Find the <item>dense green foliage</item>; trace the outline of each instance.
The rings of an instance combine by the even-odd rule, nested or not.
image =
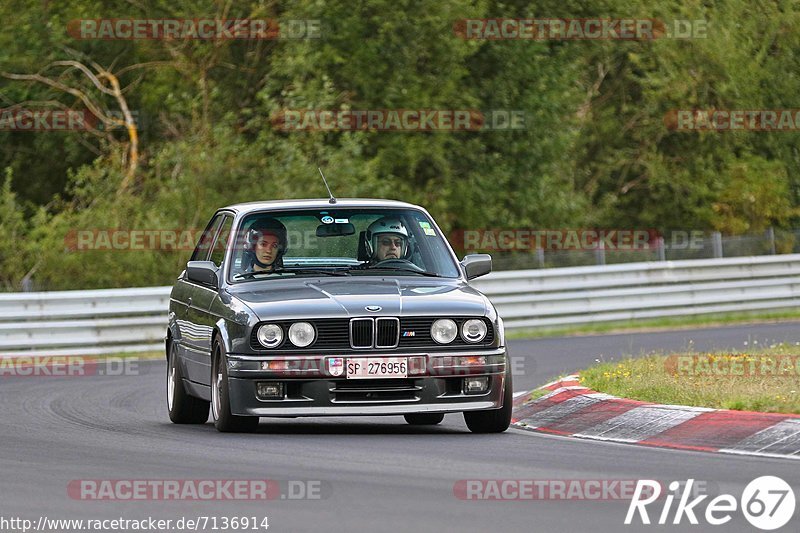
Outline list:
[[[202,2],[195,0],[67,0],[60,2],[4,1],[0,10],[6,28],[0,35],[0,73],[43,74],[85,91],[109,110],[119,110],[113,97],[101,94],[80,71],[53,66],[51,62],[72,59],[99,65],[119,76],[127,103],[138,117],[140,161],[129,180],[128,135],[123,127],[99,136],[86,132],[0,132],[0,288],[17,291],[27,275],[37,287],[50,289],[168,284],[188,256],[187,252],[65,253],[64,240],[70,230],[97,228],[198,228],[221,205],[247,200],[325,196],[315,167],[323,166],[337,196],[395,198],[425,205],[446,229],[479,228],[630,227],[715,230],[733,234],[796,226],[800,201],[800,156],[797,132],[690,132],[669,130],[664,115],[674,109],[800,109],[800,8],[796,2],[595,0],[493,1],[329,0]],[[270,122],[274,112],[287,109],[436,109],[523,110],[527,128],[513,131],[413,132],[349,131],[282,132]],[[708,21],[707,38],[690,39],[559,41],[463,40],[453,33],[456,19],[490,17],[702,19]],[[321,39],[194,41],[73,39],[66,31],[68,21],[85,18],[208,18],[320,19]],[[29,101],[28,108],[48,102],[83,110],[79,98],[43,84],[0,77],[0,108]]]

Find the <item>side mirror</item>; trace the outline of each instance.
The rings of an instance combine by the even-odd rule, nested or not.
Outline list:
[[[471,254],[465,256],[461,263],[466,273],[467,279],[470,280],[482,276],[491,272],[492,268],[492,259],[490,254]]]
[[[218,270],[215,264],[210,261],[190,261],[187,263],[186,274],[187,278],[191,281],[211,286],[217,289],[218,285],[218,280],[217,276]]]

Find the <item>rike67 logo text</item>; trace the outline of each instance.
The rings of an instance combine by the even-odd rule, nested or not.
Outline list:
[[[676,525],[681,524],[684,519],[693,525],[699,524],[698,515],[709,525],[719,526],[726,524],[732,520],[734,514],[740,510],[750,524],[761,530],[775,530],[785,525],[792,518],[795,508],[795,496],[791,486],[782,479],[774,476],[762,476],[750,482],[745,488],[739,500],[729,494],[720,494],[706,503],[704,513],[700,504],[709,497],[705,493],[692,498],[694,479],[688,479],[684,484],[674,480],[669,485],[669,492],[663,499],[663,505],[659,514],[652,518],[660,525],[672,524]],[[653,480],[639,480],[625,518],[624,524],[640,523],[648,525],[652,523],[647,507],[662,498],[661,484]],[[678,501],[673,513],[673,503],[677,496]],[[653,505],[650,511],[657,510],[658,505]]]

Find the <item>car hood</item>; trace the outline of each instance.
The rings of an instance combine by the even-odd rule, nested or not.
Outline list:
[[[482,294],[461,280],[411,280],[378,278],[316,279],[307,278],[300,280],[275,280],[247,282],[228,289],[231,294],[242,301],[256,313],[259,320],[317,318],[342,318],[358,316],[412,316],[427,315],[450,316],[486,316],[489,302]],[[379,306],[380,311],[367,311],[366,306]]]

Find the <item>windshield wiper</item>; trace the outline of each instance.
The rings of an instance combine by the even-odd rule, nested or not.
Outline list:
[[[435,272],[431,272],[409,268],[405,268],[401,266],[374,266],[367,269],[367,271],[372,270],[393,270],[411,273],[429,277],[438,277],[436,278],[443,277]]]
[[[252,279],[259,275],[282,274],[288,273],[303,274],[337,276],[350,276],[349,272],[340,270],[314,269],[284,269],[272,271],[258,271],[241,273],[234,276],[234,279],[246,279],[244,278]]]
[[[348,276],[352,275],[347,271],[343,270],[313,269],[303,268],[301,269],[282,269],[276,272],[281,273],[288,273],[311,274],[316,274],[334,276]]]
[[[247,272],[241,273],[234,275],[233,279],[252,279],[260,275],[274,274],[277,272],[267,271],[257,271],[253,272]]]

